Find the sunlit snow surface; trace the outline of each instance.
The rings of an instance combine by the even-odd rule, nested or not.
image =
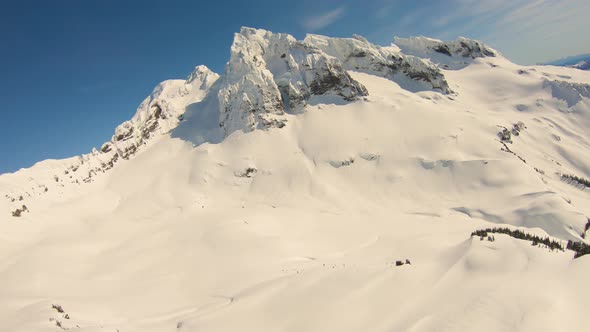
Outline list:
[[[60,327],[83,332],[176,331],[585,331],[588,327],[585,303],[590,296],[590,256],[572,260],[573,252],[554,252],[500,234],[493,243],[469,235],[482,227],[507,226],[562,240],[579,240],[590,213],[590,191],[560,180],[561,173],[590,178],[590,103],[583,84],[590,84],[590,73],[566,68],[517,66],[500,56],[474,59],[463,69],[442,71],[454,94],[444,95],[435,91],[410,92],[388,78],[348,70],[351,77],[366,87],[369,96],[350,103],[334,103],[333,97],[313,96],[300,114],[284,114],[285,127],[232,133],[225,139],[219,131],[217,113],[206,109],[202,93],[187,102],[191,116],[159,129],[132,158],[115,163],[115,167],[93,177],[91,183],[71,184],[65,171],[72,160],[42,162],[30,169],[0,176],[0,331],[60,331]],[[501,126],[509,128],[520,120],[527,126],[506,145],[514,154],[505,152],[497,134]],[[9,213],[24,203],[30,211],[17,218]],[[408,259],[412,265],[396,266],[395,261]],[[64,314],[51,307],[59,303]]]

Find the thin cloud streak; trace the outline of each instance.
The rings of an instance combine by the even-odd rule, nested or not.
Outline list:
[[[588,25],[586,12],[590,11],[590,3],[586,0],[553,1],[545,0],[499,0],[491,1],[469,0],[454,0],[433,10],[439,14],[423,18],[436,33],[438,38],[451,39],[461,35],[482,40],[507,51],[512,55],[508,56],[513,60],[526,63],[541,62],[562,52],[576,52],[576,48],[587,47],[589,43],[576,40],[572,34]],[[540,45],[556,45],[551,48],[540,48]]]
[[[332,24],[342,17],[345,11],[344,7],[340,7],[320,15],[309,17],[303,21],[303,27],[310,31],[314,31],[319,30],[328,26]]]

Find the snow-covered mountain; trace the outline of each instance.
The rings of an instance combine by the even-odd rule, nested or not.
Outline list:
[[[584,54],[576,56],[568,57],[547,63],[548,65],[552,65],[561,66],[572,68],[583,70],[590,70],[590,54]]]
[[[588,60],[584,60],[570,66],[572,68],[583,70],[590,70],[590,61]]]
[[[117,127],[111,140],[89,154],[63,160],[47,160],[12,174],[0,174],[0,318],[2,331],[233,331],[237,330],[324,331],[513,331],[586,330],[584,304],[589,295],[590,255],[573,260],[573,251],[548,249],[554,243],[517,239],[527,233],[564,246],[568,240],[585,245],[590,219],[590,73],[569,68],[516,65],[483,43],[465,38],[447,42],[426,38],[395,39],[390,46],[374,45],[362,37],[339,38],[311,35],[300,41],[288,35],[244,27],[235,35],[226,69],[220,76],[200,65],[186,80],[164,81],[142,102],[133,118]],[[508,228],[508,234],[471,235],[474,231],[496,227]]]

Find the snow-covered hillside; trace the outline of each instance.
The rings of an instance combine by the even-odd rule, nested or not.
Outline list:
[[[63,160],[45,160],[28,169],[22,169],[13,174],[2,174],[0,180],[0,190],[4,199],[9,202],[12,209],[22,209],[23,204],[30,210],[26,204],[47,203],[53,204],[56,200],[60,200],[69,193],[77,196],[77,189],[71,189],[85,183],[93,182],[96,177],[109,171],[122,160],[128,160],[165,135],[169,134],[171,129],[175,128],[183,119],[186,106],[201,101],[219,76],[203,65],[196,67],[186,80],[167,80],[156,86],[151,95],[141,103],[132,119],[123,123],[116,128],[111,140],[105,143],[98,149],[94,149],[91,153]]]
[[[572,68],[583,70],[590,70],[590,61],[586,60],[582,61],[581,61],[574,65],[569,66]]]
[[[62,160],[43,161],[31,168],[0,176],[0,322],[2,331],[227,331],[584,331],[588,324],[584,311],[590,292],[590,255],[573,260],[573,251],[554,250],[503,234],[483,239],[470,233],[483,228],[506,227],[558,241],[584,241],[590,214],[590,190],[583,180],[590,178],[590,73],[569,68],[517,65],[482,43],[466,39],[444,42],[426,38],[398,39],[390,46],[377,46],[360,37],[338,38],[310,35],[303,39],[245,27],[235,36],[226,70],[220,76],[199,65],[187,80],[163,81],[140,106],[135,117],[116,128],[113,139],[88,155]]]

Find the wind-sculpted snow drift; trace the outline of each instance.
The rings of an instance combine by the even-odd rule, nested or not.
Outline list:
[[[234,38],[227,67],[220,76],[199,65],[186,80],[165,80],[142,102],[133,118],[117,127],[112,139],[85,156],[40,162],[31,168],[0,176],[0,331],[57,331],[64,329],[92,332],[155,331],[541,331],[586,330],[585,301],[589,297],[590,259],[587,255],[573,260],[574,252],[549,249],[545,243],[565,248],[567,240],[587,243],[590,211],[590,135],[590,73],[570,68],[515,65],[484,43],[463,38],[449,42],[424,38],[396,39],[390,46],[377,46],[358,36],[341,39],[309,34],[302,41],[287,35],[244,27]],[[487,237],[470,235],[487,228],[505,230]],[[526,238],[547,240],[531,244]],[[506,234],[527,234],[518,239]]]

